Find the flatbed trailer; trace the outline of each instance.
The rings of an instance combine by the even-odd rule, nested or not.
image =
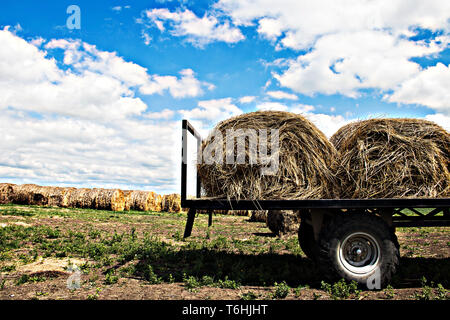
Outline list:
[[[450,226],[450,198],[427,198],[339,199],[273,200],[246,200],[211,198],[201,198],[201,183],[197,174],[195,198],[187,198],[187,151],[188,135],[192,135],[196,140],[197,152],[201,150],[202,137],[187,120],[182,120],[181,208],[188,208],[187,220],[184,233],[185,238],[190,237],[197,212],[201,210],[209,215],[208,226],[212,224],[213,210],[298,210],[301,220],[299,230],[299,244],[307,256],[316,262],[326,278],[333,279],[343,278],[356,281],[372,289],[379,289],[387,285],[399,265],[399,246],[395,232],[396,227]]]

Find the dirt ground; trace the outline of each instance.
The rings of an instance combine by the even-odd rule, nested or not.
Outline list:
[[[208,227],[206,216],[201,215],[197,217],[192,236],[186,240],[182,238],[186,214],[128,212],[122,213],[89,210],[48,208],[12,205],[0,205],[0,300],[36,299],[91,300],[103,299],[162,300],[268,300],[276,299],[299,300],[347,299],[358,300],[424,300],[449,298],[450,244],[450,229],[443,227],[421,228],[399,228],[397,234],[401,247],[401,266],[389,287],[378,291],[371,291],[345,282],[327,283],[312,261],[306,257],[299,247],[296,235],[281,238],[275,237],[263,223],[249,221],[249,217],[233,216],[214,216],[213,226]]]

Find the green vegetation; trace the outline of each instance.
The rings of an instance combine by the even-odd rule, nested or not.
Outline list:
[[[358,288],[358,284],[354,281],[348,282],[341,278],[341,280],[331,285],[323,281],[321,283],[321,289],[328,293],[332,299],[338,300],[341,299],[348,299],[351,295],[358,299],[361,292]]]
[[[448,294],[448,290],[445,289],[442,285],[443,284],[437,284],[435,287],[435,282],[431,281],[429,286],[426,277],[422,277],[421,281],[422,287],[420,290],[420,292],[416,292],[413,297],[417,300],[445,300],[449,299]]]
[[[215,288],[219,291],[235,291],[239,299],[252,300],[263,297],[271,299],[299,298],[322,299],[360,299],[362,290],[354,283],[348,283],[342,280],[333,284],[326,283],[313,262],[305,257],[299,246],[296,235],[280,238],[272,236],[263,223],[249,223],[246,217],[228,216],[215,216],[213,227],[208,227],[207,216],[200,215],[197,219],[192,237],[183,240],[182,233],[186,217],[184,213],[178,214],[143,212],[124,212],[118,213],[85,209],[65,209],[12,205],[0,205],[0,216],[5,226],[0,228],[0,289],[3,293],[9,286],[47,283],[53,279],[51,275],[22,273],[21,267],[43,258],[53,258],[78,259],[84,262],[78,266],[83,276],[82,286],[92,291],[82,297],[89,299],[98,299],[102,288],[121,286],[130,279],[138,279],[141,285],[178,285],[189,292],[198,293],[204,288]],[[420,284],[420,288],[411,299],[448,299],[450,259],[425,256],[431,246],[441,248],[444,255],[448,252],[450,230],[444,228],[402,228],[402,267],[389,287],[379,293],[381,299],[395,299],[399,296],[396,288],[405,287],[405,279],[416,279],[413,285],[419,287],[419,279],[425,275],[430,280]],[[49,292],[45,288],[33,292]],[[2,274],[8,274],[7,281]],[[48,295],[35,295],[42,298]]]
[[[290,288],[284,280],[283,282],[279,283],[275,283],[275,290],[273,294],[273,298],[276,299],[284,299],[289,294],[290,290]]]

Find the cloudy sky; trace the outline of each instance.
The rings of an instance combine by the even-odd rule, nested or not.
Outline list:
[[[114,187],[155,191],[160,193],[179,192],[181,118],[190,119],[204,135],[219,121],[234,115],[257,110],[285,110],[304,114],[329,136],[348,121],[377,117],[405,117],[430,119],[450,130],[450,1],[434,0],[328,0],[306,1],[297,0],[133,1],[98,0],[92,1],[32,1],[2,0],[0,8],[0,182],[83,187]],[[67,8],[75,3],[80,10],[80,29],[76,29],[77,12]]]

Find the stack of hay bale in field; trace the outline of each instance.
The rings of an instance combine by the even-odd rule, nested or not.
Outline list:
[[[450,136],[448,132],[433,122],[417,119],[372,119],[348,124],[336,132],[330,139],[340,155],[334,170],[340,182],[339,198],[425,198],[450,197]]]
[[[181,205],[180,196],[175,194],[164,196],[165,202],[163,208],[163,196],[150,191],[123,191],[119,189],[85,188],[70,188],[43,186],[32,184],[17,185],[8,183],[0,183],[0,204],[5,204],[9,203],[29,205],[47,206],[69,208],[79,208],[118,211],[127,211],[131,210],[142,211],[156,211],[181,212]]]
[[[265,175],[261,174],[262,163],[249,165],[250,154],[255,151],[250,149],[250,143],[245,143],[245,152],[246,160],[244,164],[235,163],[229,164],[226,160],[228,148],[225,143],[221,146],[223,159],[222,163],[202,163],[198,165],[198,172],[205,195],[209,197],[247,199],[312,199],[335,198],[337,184],[331,169],[337,156],[335,149],[320,130],[311,122],[299,114],[276,111],[261,111],[241,115],[221,122],[215,127],[215,132],[219,131],[225,138],[228,130],[233,128],[235,137],[247,138],[249,128],[258,133],[260,129],[266,129],[268,139],[272,129],[277,129],[279,137],[278,150],[270,150],[271,143],[268,143],[268,153],[273,153],[279,158],[279,168],[273,175]],[[268,210],[267,215],[267,221],[273,215],[287,217],[273,219],[269,221],[278,221],[281,225],[275,226],[271,223],[271,227],[277,233],[288,231],[291,227],[284,225],[291,223],[293,213],[288,211],[276,211]],[[202,144],[203,150],[214,144],[214,131]],[[260,137],[256,137],[258,146]],[[234,152],[236,156],[236,148],[233,146]]]

